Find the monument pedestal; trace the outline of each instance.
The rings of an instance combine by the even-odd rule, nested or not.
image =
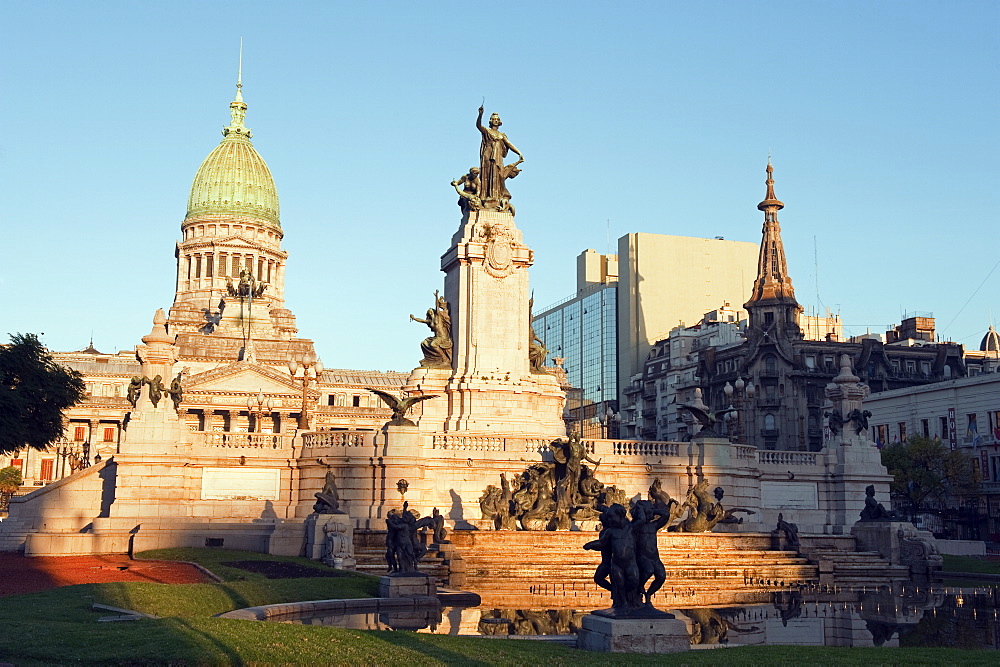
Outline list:
[[[851,530],[851,534],[856,540],[859,550],[877,551],[893,565],[908,565],[912,575],[928,576],[942,569],[943,560],[938,551],[935,538],[930,532],[916,529],[912,523],[903,521],[858,521]]]
[[[400,575],[388,575],[380,577],[379,598],[412,598],[431,597],[437,599],[437,587],[433,577],[416,573],[405,573]]]
[[[305,525],[306,534],[305,557],[317,560],[322,559],[326,564],[339,569],[354,569],[356,564],[353,545],[353,522],[347,513],[325,514],[313,513],[306,518]]]
[[[594,614],[589,614],[583,617],[581,627],[577,636],[577,648],[590,651],[636,653],[670,653],[686,651],[690,648],[690,641],[686,626],[682,620],[675,618],[645,619],[615,619]]]

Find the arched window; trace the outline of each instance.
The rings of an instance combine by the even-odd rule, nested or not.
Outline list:
[[[764,430],[776,430],[776,420],[774,415],[770,413],[764,414]]]
[[[777,361],[775,355],[767,355],[764,359],[765,368],[766,372],[772,374],[777,372]]]

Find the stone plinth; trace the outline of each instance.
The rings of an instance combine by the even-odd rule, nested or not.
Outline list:
[[[389,575],[380,577],[379,598],[412,598],[431,597],[436,599],[437,589],[435,581],[430,576],[414,573],[405,573],[401,575]]]
[[[614,619],[592,614],[583,617],[581,627],[577,636],[577,648],[592,651],[634,653],[670,653],[686,651],[690,648],[690,642],[685,623],[677,618],[649,619]]]
[[[330,566],[345,569],[353,569],[356,563],[354,558],[353,539],[353,523],[349,515],[345,513],[327,514],[319,514],[315,513],[308,516],[305,523],[306,534],[305,557],[317,560],[321,559]]]
[[[942,558],[938,551],[935,538],[930,532],[917,530],[912,523],[900,521],[858,521],[851,530],[851,535],[855,537],[859,550],[876,551],[894,565],[909,565],[912,574],[924,576],[932,574],[942,568]]]

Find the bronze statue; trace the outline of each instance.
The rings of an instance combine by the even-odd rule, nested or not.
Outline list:
[[[534,301],[533,296],[529,299],[528,319],[529,325],[528,350],[530,371],[533,373],[544,373],[543,368],[548,352],[543,342],[538,336],[533,327],[532,320],[533,305]]]
[[[847,420],[844,419],[839,410],[834,409],[829,412],[824,412],[824,417],[826,417],[828,421],[828,426],[832,435],[836,435],[840,433]]]
[[[428,368],[450,369],[452,364],[452,348],[450,307],[447,301],[435,290],[435,306],[427,310],[425,319],[418,318],[411,314],[410,320],[426,324],[434,334],[421,342],[421,347],[424,357],[420,363],[421,367]]]
[[[658,551],[657,534],[670,520],[670,512],[665,508],[657,507],[649,500],[637,500],[632,506],[632,528],[635,535],[640,581],[639,586],[643,593],[643,599],[646,605],[651,605],[652,596],[661,588],[666,579],[666,572]],[[648,588],[643,588],[651,576],[653,579]]]
[[[433,526],[433,517],[418,518],[418,513],[408,509],[408,502],[404,502],[402,512],[395,509],[390,511],[386,518],[387,529],[386,546],[387,544],[386,559],[390,574],[409,575],[419,575],[418,564],[427,551],[416,533],[421,528]]]
[[[434,507],[432,513],[433,537],[433,543],[440,545],[451,543],[446,539],[447,531],[444,526],[444,518],[441,514],[438,508]]]
[[[867,410],[853,409],[848,415],[848,421],[855,423],[855,434],[860,435],[862,431],[866,431],[869,427],[868,418],[872,416],[871,411]]]
[[[405,417],[406,414],[413,405],[419,402],[435,398],[440,395],[409,396],[401,399],[387,392],[372,388],[365,388],[380,397],[393,412],[393,419],[387,425],[402,426],[417,426],[414,422]]]
[[[481,187],[480,169],[477,167],[471,167],[468,173],[450,183],[456,190],[459,195],[458,204],[464,213],[475,210],[480,210],[483,206],[479,195]],[[459,186],[463,186],[460,191]]]
[[[860,514],[860,521],[864,522],[873,521],[898,521],[899,519],[895,512],[887,510],[884,506],[875,499],[875,489],[874,485],[868,485],[866,489],[865,507]]]
[[[134,409],[135,408],[139,397],[141,393],[141,389],[144,383],[144,378],[139,376],[133,376],[127,390],[127,399]]]
[[[498,113],[491,114],[488,127],[483,127],[482,122],[485,107],[481,106],[478,111],[476,126],[482,136],[480,155],[480,185],[478,196],[484,206],[496,210],[504,210],[509,206],[510,194],[503,182],[508,178],[513,178],[520,171],[516,168],[524,159],[523,154],[510,142],[505,134],[499,130],[502,122]],[[505,168],[503,161],[510,151],[518,155],[519,160]]]
[[[709,482],[703,479],[690,490],[684,503],[690,511],[689,516],[677,525],[670,528],[672,532],[707,532],[726,517],[726,513],[721,503],[715,501],[708,491]]]
[[[801,544],[798,536],[798,528],[796,524],[787,522],[783,519],[783,514],[779,512],[776,531],[784,536],[786,541],[787,545],[796,548]]]
[[[633,502],[631,522],[623,505],[617,504],[601,507],[601,530],[597,539],[584,545],[584,549],[599,551],[602,558],[594,576],[595,583],[611,592],[613,608],[594,613],[615,618],[674,618],[671,614],[655,609],[652,604],[652,597],[665,582],[666,574],[657,546],[657,533],[669,520],[667,508],[656,506],[651,500],[640,500]],[[652,576],[653,582],[645,589],[646,583]]]
[[[163,384],[161,375],[156,375],[153,379],[143,378],[143,383],[149,386],[149,396],[150,400],[153,404],[154,408],[157,407],[160,400],[166,388]]]
[[[175,411],[178,410],[183,398],[183,393],[181,381],[181,374],[179,373],[171,382],[169,389],[167,389],[165,393],[171,398]]]
[[[332,470],[328,470],[326,474],[324,486],[321,491],[314,494],[317,500],[313,507],[313,512],[320,514],[334,514],[341,513],[339,506],[340,502],[339,495],[339,491],[336,485],[335,475]]]

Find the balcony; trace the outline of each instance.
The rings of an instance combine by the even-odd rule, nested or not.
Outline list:
[[[760,433],[762,437],[767,438],[777,438],[779,435],[779,429],[761,429]]]
[[[781,405],[781,400],[777,397],[769,397],[766,396],[757,398],[757,407],[762,408],[779,408]]]

